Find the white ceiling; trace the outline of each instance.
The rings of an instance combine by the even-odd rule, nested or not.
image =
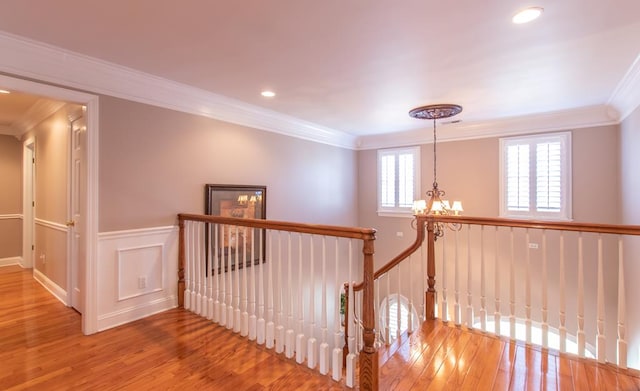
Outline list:
[[[353,136],[371,136],[422,129],[430,125],[407,116],[409,109],[429,103],[458,103],[465,109],[457,118],[469,124],[519,117],[530,119],[564,111],[606,110],[609,117],[618,120],[624,108],[616,107],[615,94],[640,55],[640,0],[527,0],[460,0],[455,2],[424,0],[329,0],[312,2],[303,0],[259,0],[229,1],[191,0],[174,1],[142,0],[89,2],[78,0],[0,0],[0,30],[192,86]],[[513,25],[510,20],[514,12],[531,5],[544,7],[543,17],[527,25]],[[260,91],[267,88],[278,92],[272,100],[261,97]]]

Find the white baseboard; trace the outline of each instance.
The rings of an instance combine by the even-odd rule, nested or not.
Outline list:
[[[98,331],[103,331],[115,327],[165,311],[177,307],[177,297],[172,296],[163,298],[150,302],[144,303],[144,304],[123,309],[99,316],[98,321]]]
[[[22,262],[22,258],[20,257],[9,257],[7,258],[1,258],[0,261],[0,267],[6,266],[19,265],[19,266],[23,267]]]
[[[67,292],[48,278],[48,277],[38,270],[34,269],[33,277],[37,281],[55,297],[64,304],[68,306]]]

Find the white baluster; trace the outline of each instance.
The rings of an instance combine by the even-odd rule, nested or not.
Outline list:
[[[273,309],[274,301],[273,267],[274,260],[272,255],[273,251],[272,252],[273,244],[272,246],[273,232],[269,232],[268,242],[269,242],[267,265],[268,265],[267,292],[267,313],[266,336],[266,347],[270,349],[274,347],[275,337],[274,308]]]
[[[232,235],[232,226],[227,226],[227,236],[228,240],[227,255],[227,267],[226,271],[227,281],[227,304],[226,327],[232,331],[234,327],[234,297],[235,287],[233,283],[233,279],[234,269],[238,268],[234,266],[237,262],[237,253],[235,261],[233,258],[234,253],[231,247]]]
[[[298,311],[298,320],[297,329],[298,333],[296,337],[296,363],[302,364],[306,356],[306,338],[304,332],[304,311],[303,304],[304,300],[303,283],[303,251],[302,247],[303,243],[303,237],[300,233],[298,244],[298,291],[297,295]]]
[[[442,248],[442,286],[442,314],[441,318],[444,323],[449,321],[447,286],[448,274],[446,254],[446,236],[441,236]],[[457,256],[457,237],[456,239],[456,243],[454,247],[454,263]]]
[[[549,329],[548,322],[548,291],[547,262],[548,262],[547,257],[546,232],[544,229],[542,232],[542,307],[541,311],[542,321],[541,327],[542,339],[542,345],[544,348],[548,348],[548,333]]]
[[[582,231],[580,232],[578,242],[578,295],[577,299],[578,305],[578,315],[577,313],[578,327],[577,337],[578,343],[578,355],[581,357],[585,357],[585,342],[584,321],[584,288],[583,241]]]
[[[255,270],[261,263],[261,259],[259,259],[257,264],[254,262],[256,258],[255,253],[255,244],[256,246],[255,233],[256,229],[252,228],[250,231],[251,239],[250,241],[251,245],[251,262],[250,285],[250,291],[249,295],[250,299],[249,304],[249,331],[248,329],[249,340],[256,340],[257,336],[257,327],[256,304],[256,277]]]
[[[211,238],[212,223],[207,223],[207,228],[206,233],[208,236],[206,239],[206,243],[208,244],[207,251],[207,256],[208,262],[207,266],[206,271],[208,278],[209,288],[207,308],[207,319],[214,321],[214,280],[213,253],[213,244]]]
[[[426,282],[425,265],[426,261],[425,252],[426,245],[425,244],[426,241],[424,241],[420,248],[420,279],[421,283],[420,290],[421,301],[420,322],[421,324],[426,319],[425,308],[425,302]],[[438,316],[437,311],[437,304],[434,310],[436,316]]]
[[[391,337],[390,324],[391,318],[390,309],[391,311],[390,302],[390,283],[391,275],[390,271],[386,273],[386,293],[385,297],[386,297],[385,303],[386,307],[385,313],[386,317],[386,326],[384,331],[385,341],[386,345],[389,345],[391,341]],[[349,330],[348,336],[350,341],[351,338],[351,330]],[[350,323],[353,323],[349,313],[349,319]],[[349,301],[351,307],[352,305],[351,297]]]
[[[509,318],[510,324],[510,338],[515,340],[516,336],[516,332],[515,299],[515,263],[514,240],[514,236],[513,227],[510,227],[510,294],[510,314]]]
[[[256,342],[261,345],[266,342],[266,330],[264,286],[264,268],[265,263],[263,247],[264,247],[264,237],[267,232],[261,229],[259,232],[259,270],[258,277],[259,281],[258,286],[258,318],[256,326]],[[270,258],[267,262],[271,262]]]
[[[286,297],[287,303],[287,326],[285,342],[285,354],[287,358],[292,358],[295,350],[295,332],[293,328],[294,321],[293,320],[294,316],[293,311],[293,292],[292,288],[293,284],[292,277],[292,250],[291,233],[287,233],[287,293]]]
[[[605,312],[604,289],[603,254],[602,234],[598,234],[598,251],[597,294],[597,328],[596,351],[596,357],[599,363],[604,363],[606,360],[606,347],[605,324]]]
[[[500,274],[499,251],[498,226],[495,226],[495,246],[494,263],[495,267],[494,272],[495,308],[494,316],[495,332],[496,335],[501,335],[501,309],[500,286],[501,278]]]
[[[191,282],[191,311],[197,314],[197,295],[198,291],[197,280],[198,276],[197,274],[196,245],[196,222],[192,222],[191,227],[191,263],[192,267]]]
[[[398,264],[395,268],[397,272],[397,278],[396,307],[396,338],[399,338],[401,334],[401,299],[400,290],[402,285],[401,280],[401,264]],[[361,330],[358,326],[358,332]]]
[[[531,345],[532,337],[532,331],[531,308],[531,277],[530,254],[530,249],[529,245],[530,241],[530,235],[528,227],[526,230],[526,268],[525,291],[525,313],[526,317],[525,321],[526,333],[526,343]]]
[[[213,236],[212,240],[213,244],[213,258],[211,258],[212,272],[216,277],[215,281],[216,289],[214,296],[215,296],[215,300],[213,303],[213,321],[220,324],[220,269],[222,266],[220,263],[220,250],[219,239],[218,224],[213,224]]]
[[[348,267],[349,287],[348,291],[349,313],[347,317],[349,321],[348,330],[348,336],[347,340],[348,344],[348,350],[350,354],[354,354],[355,358],[355,328],[358,327],[355,321],[355,299],[353,289],[354,284],[352,271],[353,255],[352,240],[349,240],[349,252]],[[389,330],[390,307],[387,299],[387,328]],[[390,294],[390,290],[387,290],[387,298]],[[387,273],[388,283],[389,281],[389,273]],[[388,330],[386,334],[389,334]]]
[[[472,292],[473,292],[472,284],[473,280],[473,266],[471,253],[471,225],[468,225],[467,230],[467,295],[467,312],[466,316],[467,320],[467,327],[472,328],[474,327],[474,317],[473,296]]]
[[[342,378],[343,362],[343,352],[341,348],[342,337],[341,330],[340,308],[341,306],[341,285],[339,277],[339,239],[335,237],[335,271],[334,282],[335,286],[334,313],[334,347],[332,355],[332,376],[333,380],[338,381]]]
[[[413,297],[414,292],[413,287],[413,254],[409,256],[408,265],[409,263],[409,274],[408,272],[409,280],[409,286],[408,305],[409,309],[407,312],[407,333],[409,334],[413,333],[414,329],[413,324],[413,307],[414,309],[413,302],[414,302]],[[375,288],[375,279],[374,281],[374,290]],[[378,314],[377,310],[375,313]]]
[[[315,338],[315,280],[314,249],[314,239],[312,235],[310,238],[310,274],[309,289],[310,293],[309,298],[309,337],[307,341],[307,366],[312,369],[316,367],[317,353],[317,342]]]
[[[184,264],[185,272],[185,279],[184,302],[184,306],[185,310],[191,310],[191,272],[192,274],[191,265],[191,244],[190,230],[191,222],[186,220],[184,223],[184,228],[185,256],[185,266]]]
[[[203,300],[202,292],[203,288],[202,279],[202,270],[201,263],[202,265],[201,252],[200,233],[202,224],[199,222],[196,224],[195,235],[195,255],[194,259],[196,264],[196,278],[197,284],[196,291],[197,289],[196,300],[196,308],[195,313],[202,316],[202,298]]]
[[[242,302],[241,306],[242,310],[240,322],[240,332],[241,336],[247,337],[249,333],[249,324],[248,301],[248,292],[247,269],[249,267],[253,268],[253,259],[249,257],[249,263],[247,264],[248,255],[247,252],[247,228],[243,226],[242,255],[241,253],[242,265],[242,292],[241,296]]]
[[[456,230],[454,237],[454,312],[453,316],[455,325],[461,325],[462,321],[461,305],[460,300],[460,283],[459,238],[459,231]],[[446,242],[444,239],[442,243],[443,253],[443,295],[444,293],[444,282],[447,277],[445,265],[446,263],[445,250],[446,246]],[[445,298],[443,304],[443,320],[444,322],[445,311],[447,311],[447,321],[448,319],[448,305]]]
[[[283,283],[282,260],[283,256],[282,253],[281,232],[278,232],[278,259],[276,281],[276,309],[277,311],[275,333],[275,349],[276,353],[282,353],[284,350],[285,334],[283,311],[284,304],[283,291]]]
[[[559,330],[560,348],[560,352],[565,353],[566,351],[566,335],[567,337],[566,328],[566,289],[565,266],[564,236],[564,232],[561,231],[559,245],[560,249],[559,280],[560,287],[559,288],[560,292],[559,315]]]
[[[228,247],[225,247],[224,238],[226,227],[225,225],[220,226],[221,234],[221,241],[220,245],[221,253],[221,270],[220,285],[220,320],[219,324],[222,326],[226,326],[227,322],[227,292],[226,283],[228,272],[229,272],[227,258],[228,260]]]
[[[236,248],[235,246],[234,279],[234,291],[235,295],[234,306],[234,318],[233,331],[238,334],[241,330],[241,300],[240,295],[241,291],[240,280],[240,267],[242,266],[243,260],[242,255],[244,255],[244,251],[240,254],[241,241],[242,243],[239,233],[239,226],[235,226],[235,240]]]
[[[324,235],[322,238],[322,286],[321,309],[321,341],[319,349],[319,372],[324,375],[328,374],[329,370],[329,346],[327,342],[328,327],[327,322],[327,302],[326,298],[327,294],[326,284],[327,286],[326,273],[326,238]]]
[[[484,239],[484,224],[480,228],[480,252],[481,260],[480,264],[481,268],[480,279],[481,286],[480,287],[480,319],[481,327],[482,331],[487,331],[487,320],[486,297],[486,267],[485,262]]]
[[[627,369],[627,351],[626,332],[626,328],[625,324],[626,320],[626,311],[625,288],[624,280],[625,276],[623,250],[623,239],[620,235],[618,238],[618,260],[619,264],[618,283],[618,303],[617,310],[618,314],[617,325],[618,338],[617,345],[617,366],[623,369]]]

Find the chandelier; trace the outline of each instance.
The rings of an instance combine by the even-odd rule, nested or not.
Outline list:
[[[451,205],[448,200],[444,200],[445,191],[438,187],[437,176],[437,144],[436,121],[445,118],[449,118],[458,114],[462,111],[462,107],[454,104],[433,104],[412,109],[409,113],[412,118],[431,120],[433,121],[433,179],[432,188],[426,192],[428,200],[415,200],[413,209],[415,214],[442,215],[458,215],[463,211],[461,201],[454,201]],[[443,225],[438,223],[435,227],[436,238],[444,234]]]

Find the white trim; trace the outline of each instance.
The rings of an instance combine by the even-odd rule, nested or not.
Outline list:
[[[23,267],[33,267],[34,251],[34,233],[35,229],[34,218],[34,197],[35,175],[34,165],[35,151],[35,136],[30,136],[23,140],[22,147],[23,156],[22,167],[22,187],[23,223],[22,230],[23,234],[22,239],[22,247]]]
[[[129,307],[99,316],[98,321],[98,331],[102,331],[111,328],[153,315],[177,307],[177,297],[173,296],[169,296],[139,305]]]
[[[0,214],[0,220],[8,220],[19,219],[23,219],[23,215],[21,214]]]
[[[490,121],[470,122],[464,122],[453,124],[438,124],[438,142],[456,141],[496,137],[500,137],[557,131],[562,131],[589,128],[598,126],[615,125],[620,123],[620,118],[616,110],[609,106],[602,105],[516,117],[498,119]],[[430,130],[426,128],[403,132],[365,136],[358,139],[358,150],[365,150],[426,144],[432,143]]]
[[[356,137],[347,133],[316,124],[184,84],[173,81],[112,63],[87,56],[26,38],[2,32],[0,38],[0,71],[98,93],[211,118],[335,146],[346,148],[353,148]]]
[[[98,235],[99,240],[120,239],[136,237],[152,235],[166,235],[179,230],[179,226],[163,226],[159,227],[155,227],[145,228],[126,230],[115,231],[101,232]]]
[[[640,107],[640,56],[639,54],[625,75],[619,83],[611,95],[607,103],[615,107],[617,107],[621,114],[620,117],[620,121],[622,121],[639,107]]]
[[[165,247],[163,243],[154,243],[146,245],[126,247],[117,249],[117,270],[118,282],[117,301],[123,301],[137,297],[146,295],[165,290],[165,271],[167,267],[167,255],[165,252]],[[160,248],[161,266],[161,285],[154,289],[146,289],[135,294],[123,295],[123,288],[121,283],[123,280],[123,253],[138,250],[149,249],[152,248]]]
[[[22,258],[20,257],[8,257],[6,258],[0,258],[0,267],[10,266],[15,265],[17,265],[22,267]]]
[[[35,219],[35,224],[41,226],[59,231],[67,234],[68,228],[65,224],[62,224],[42,219],[36,218]]]
[[[37,281],[55,297],[64,304],[67,305],[67,292],[50,279],[44,274],[38,270],[34,268],[33,273],[33,278]]]

